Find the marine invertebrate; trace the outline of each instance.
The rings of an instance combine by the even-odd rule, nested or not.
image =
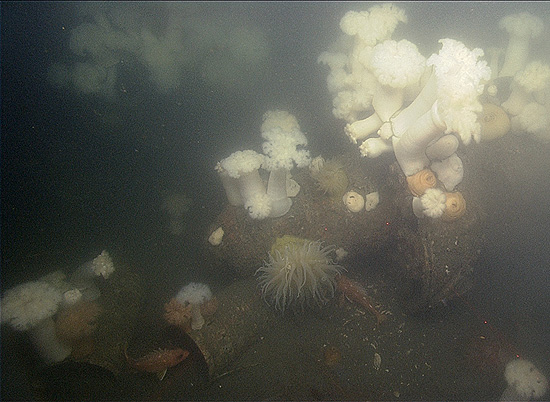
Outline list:
[[[433,218],[438,218],[442,216],[446,207],[446,196],[444,192],[437,188],[428,188],[422,196],[418,197],[413,197],[412,205],[413,211],[418,218],[421,218],[427,216]]]
[[[346,191],[349,183],[348,177],[341,162],[336,159],[330,159],[322,164],[316,169],[310,169],[310,174],[316,181],[320,190],[330,195],[331,197],[338,198],[342,197]]]
[[[224,232],[223,228],[221,226],[216,229],[216,230],[212,232],[208,239],[209,243],[212,245],[217,246],[221,244],[223,238]]]
[[[391,127],[389,123],[390,118],[403,106],[405,94],[405,88],[410,87],[418,83],[426,67],[426,58],[420,54],[415,44],[404,39],[398,42],[390,39],[376,45],[373,49],[370,64],[371,69],[378,81],[373,96],[372,105],[376,113],[384,123],[380,128],[379,135],[385,139],[389,139],[391,135]]]
[[[493,140],[502,137],[510,131],[511,125],[510,119],[508,115],[501,107],[491,103],[483,104],[483,109],[478,119],[481,127],[480,136],[480,141],[484,142]]]
[[[297,121],[295,117],[289,113],[284,111],[268,111],[264,116],[264,122],[262,125],[262,137],[267,141],[262,144],[263,151],[266,156],[264,161],[263,168],[270,171],[267,189],[267,194],[271,200],[272,208],[270,213],[270,217],[279,217],[285,215],[290,209],[292,202],[287,192],[287,176],[290,170],[295,167],[304,167],[309,165],[311,161],[309,151],[303,148],[308,144],[307,137],[301,132]]]
[[[372,192],[368,194],[367,194],[365,198],[365,209],[366,211],[370,211],[376,208],[380,201],[380,197],[378,192]]]
[[[477,112],[481,111],[482,107],[477,98],[483,91],[484,86],[482,80],[490,80],[490,71],[485,61],[478,61],[479,57],[483,56],[483,51],[478,48],[470,50],[462,43],[451,39],[441,39],[442,47],[438,54],[434,54],[428,58],[427,64],[433,67],[433,75],[415,100],[392,120],[393,134],[392,140],[396,158],[404,173],[409,176],[428,166],[430,161],[426,155],[426,147],[441,137],[452,132],[456,133],[465,145],[469,144],[472,138],[478,143],[480,126],[477,120]],[[428,111],[421,115],[416,114],[422,111],[435,93],[437,98]]]
[[[364,197],[354,191],[350,191],[350,192],[345,193],[342,199],[344,204],[350,212],[359,212],[363,209],[364,203],[365,205]]]
[[[272,251],[268,254],[269,260],[256,271],[264,300],[274,306],[276,310],[284,311],[290,308],[304,308],[305,306],[322,305],[335,295],[336,278],[344,268],[333,263],[330,254],[333,250],[333,246],[323,246],[321,242],[291,237],[283,241],[284,246],[273,247]]]
[[[533,99],[532,94],[542,91],[550,84],[550,66],[538,61],[533,61],[526,66],[523,70],[515,74],[511,87],[511,92],[509,98],[501,104],[502,108],[512,115],[516,115],[520,114],[525,106]]]
[[[507,31],[509,35],[509,41],[506,51],[503,65],[499,73],[499,77],[508,76],[512,76],[526,65],[529,56],[531,40],[541,35],[544,29],[543,21],[538,17],[526,12],[507,15],[501,19],[499,23],[500,28]]]
[[[446,198],[445,205],[445,209],[441,217],[442,220],[447,221],[453,221],[463,216],[466,211],[466,202],[464,198],[461,193],[457,191],[458,192],[449,192],[445,193]]]
[[[201,305],[202,305],[212,299],[212,293],[208,285],[201,283],[192,282],[182,288],[175,297],[177,301],[184,305],[190,304],[191,308],[191,327],[195,330],[200,330],[203,326],[205,322],[204,318],[201,313]]]
[[[6,291],[1,300],[1,321],[8,324],[17,331],[26,331],[29,335],[33,345],[46,363],[54,363],[64,360],[71,352],[71,348],[63,344],[56,336],[53,316],[57,311],[63,299],[61,292],[45,282],[37,281],[32,281],[20,285]]]
[[[456,153],[442,160],[437,160],[431,163],[430,167],[435,173],[438,179],[443,185],[447,191],[453,191],[456,186],[462,182],[464,173],[462,160],[456,154]]]
[[[437,184],[437,180],[435,174],[429,169],[423,169],[415,174],[407,177],[406,179],[408,187],[412,194],[416,196],[421,196],[429,188],[433,188]]]
[[[164,317],[165,321],[172,325],[182,328],[186,332],[190,331],[191,327],[191,305],[188,303],[182,303],[175,298],[172,298],[169,302],[164,305]]]
[[[359,147],[361,155],[367,157],[371,158],[375,158],[379,156],[384,153],[388,152],[393,151],[393,145],[391,140],[387,140],[381,137],[373,137],[371,138],[367,138]]]
[[[220,168],[217,170],[223,169],[223,174],[233,178],[238,179],[238,185],[244,206],[248,210],[249,216],[255,219],[263,219],[269,216],[271,212],[271,200],[267,195],[265,186],[259,174],[259,169],[264,161],[265,157],[252,150],[236,151],[228,157],[220,161]],[[229,192],[233,195],[233,189]],[[238,201],[234,198],[234,202]]]

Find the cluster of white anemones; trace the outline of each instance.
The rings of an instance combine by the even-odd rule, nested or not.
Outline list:
[[[306,137],[301,131],[297,120],[293,115],[285,111],[276,110],[266,112],[261,129],[262,137],[266,140],[262,147],[264,154],[260,154],[252,150],[237,151],[221,161],[216,166],[230,204],[236,206],[243,205],[253,219],[275,218],[285,215],[290,209],[292,205],[291,197],[296,196],[299,190],[299,185],[290,177],[290,170],[295,167],[301,168],[308,166],[311,160],[308,150],[304,149],[308,142]],[[259,172],[260,167],[270,172],[269,178],[266,186]]]

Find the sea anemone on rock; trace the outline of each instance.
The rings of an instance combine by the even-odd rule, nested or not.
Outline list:
[[[310,169],[311,175],[317,182],[319,189],[333,197],[338,198],[343,196],[347,189],[349,181],[343,165],[339,160],[331,159],[326,161],[316,169]]]
[[[82,292],[77,288],[73,288],[75,289],[70,289],[64,292],[63,295],[63,304],[66,306],[70,306],[74,305],[80,301],[81,301],[82,297]]]
[[[370,211],[374,209],[379,205],[380,199],[379,192],[372,192],[368,194],[367,194],[365,198],[365,209],[366,211]]]
[[[191,320],[192,316],[191,311],[191,306],[189,303],[183,304],[176,299],[177,298],[172,298],[169,302],[164,305],[164,317],[165,321],[172,325],[182,328],[185,332],[189,332],[191,328]]]
[[[508,115],[501,107],[491,103],[487,103],[483,105],[483,110],[480,115],[479,120],[481,127],[480,136],[480,140],[484,142],[493,140],[502,137],[510,131],[511,125],[510,119]]]
[[[70,281],[72,283],[77,283],[80,281],[86,282],[95,277],[101,277],[105,279],[108,279],[115,269],[112,259],[107,250],[103,250],[99,255],[92,260],[87,262],[81,266],[74,272],[71,274]]]
[[[456,220],[463,216],[466,211],[466,202],[464,198],[460,192],[456,191],[457,192],[449,192],[445,193],[446,199],[445,205],[446,206],[441,219],[448,222]]]
[[[437,184],[437,180],[435,174],[429,169],[423,169],[417,173],[406,178],[409,189],[414,196],[421,196],[429,188],[433,188]]]
[[[445,193],[441,190],[436,188],[428,188],[425,192],[421,197],[413,197],[413,209],[416,216],[423,215],[433,218],[440,218],[443,214],[446,208],[446,197]],[[419,206],[416,200],[419,200]],[[420,212],[417,211],[420,207]]]
[[[344,204],[350,212],[355,212],[353,213],[359,212],[362,210],[365,203],[364,197],[354,191],[349,192],[345,193],[342,199]]]
[[[27,331],[32,343],[42,358],[47,363],[53,363],[62,361],[71,353],[71,349],[60,341],[56,336],[53,318],[63,300],[62,293],[51,285],[40,281],[32,281],[20,285],[6,291],[1,299],[1,321],[8,324],[17,331]]]
[[[453,191],[457,185],[462,182],[464,175],[464,168],[463,163],[459,156],[456,153],[442,160],[436,160],[431,163],[430,167],[437,177],[438,180],[447,191]]]
[[[211,245],[216,246],[220,245],[222,241],[224,233],[224,231],[222,227],[220,226],[219,228],[212,232],[213,233],[209,236],[208,240]]]
[[[192,282],[182,288],[175,297],[177,301],[184,305],[190,304],[191,308],[191,326],[193,330],[200,330],[203,326],[205,322],[201,312],[201,305],[211,300],[213,296],[209,286],[202,283]]]
[[[548,389],[548,381],[544,375],[529,361],[522,359],[515,359],[507,364],[505,370],[505,376],[508,386],[502,395],[499,401],[527,401],[540,398],[544,396]]]
[[[334,264],[329,255],[333,250],[333,246],[323,247],[321,241],[314,241],[292,237],[291,240],[284,242],[284,246],[274,247],[268,255],[270,260],[256,271],[264,300],[275,307],[275,309],[283,312],[287,309],[302,308],[306,306],[321,305],[325,303],[334,296],[337,274],[338,276],[344,267]]]
[[[105,249],[97,257],[83,264],[70,274],[69,280],[70,286],[79,290],[82,294],[82,299],[84,300],[91,301],[97,299],[100,295],[100,291],[95,282],[97,278],[107,279],[111,276],[115,269],[114,264],[110,255]]]

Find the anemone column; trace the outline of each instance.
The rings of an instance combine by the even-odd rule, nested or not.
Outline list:
[[[426,149],[430,143],[436,140],[443,135],[446,125],[440,118],[438,112],[438,102],[436,101],[433,105],[430,111],[421,116],[405,133],[401,138],[393,137],[393,146],[396,158],[401,168],[406,176],[410,176],[420,171],[429,165],[430,161],[426,155]]]
[[[270,172],[267,189],[267,194],[270,198],[272,203],[272,208],[270,217],[274,218],[283,216],[289,211],[292,205],[292,200],[288,197],[286,187],[287,173],[287,169],[275,169]]]

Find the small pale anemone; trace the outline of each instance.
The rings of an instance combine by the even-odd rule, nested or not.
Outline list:
[[[324,192],[335,198],[341,198],[346,191],[348,186],[348,177],[341,162],[334,159],[332,159],[325,162],[319,167],[316,169],[310,169],[311,176],[316,180],[319,188]]]
[[[343,198],[343,202],[344,204],[350,212],[355,212],[353,213],[359,212],[363,209],[365,202],[364,197],[354,191],[351,191],[344,194]]]
[[[482,142],[490,141],[502,137],[510,131],[511,125],[510,119],[508,115],[501,107],[491,103],[483,104],[483,110],[479,116],[479,121],[481,126],[480,137]]]
[[[368,194],[367,194],[365,198],[365,209],[366,211],[370,211],[376,208],[380,201],[380,197],[378,192],[372,192]]]
[[[224,233],[225,233],[222,227],[220,226],[214,231],[212,233],[209,237],[208,240],[211,245],[216,246],[220,245],[222,241]]]
[[[270,260],[256,271],[264,300],[275,307],[275,309],[283,312],[287,309],[310,307],[323,305],[334,296],[336,284],[335,278],[341,273],[343,267],[334,264],[329,254],[334,250],[334,246],[322,246],[322,241],[313,241],[297,238],[284,242],[284,246],[274,247],[268,255]]]

